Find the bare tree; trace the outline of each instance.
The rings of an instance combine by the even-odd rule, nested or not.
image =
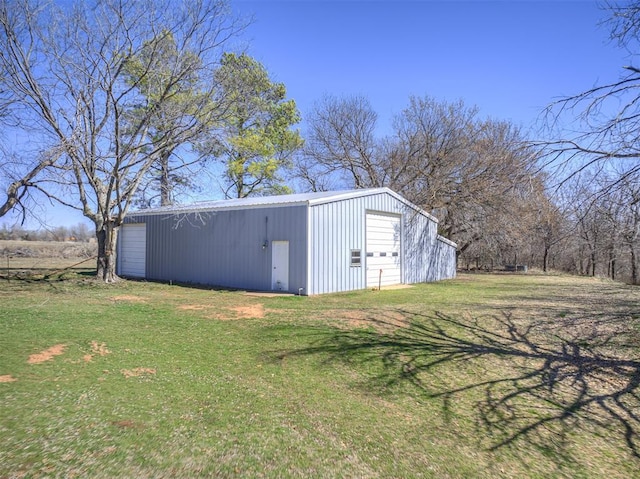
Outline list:
[[[564,177],[568,178],[592,168],[597,168],[606,173],[609,163],[613,160],[624,160],[625,169],[602,188],[615,187],[618,182],[635,176],[640,170],[640,138],[638,134],[640,126],[640,69],[633,65],[626,65],[617,79],[594,87],[582,92],[562,99],[551,104],[545,111],[550,140],[540,141],[536,144],[544,150],[548,163],[556,166],[564,173]],[[636,1],[623,5],[609,5],[612,14],[609,23],[611,30],[610,38],[629,52],[631,57],[640,53],[640,2]],[[563,133],[563,125],[566,121],[571,123],[571,135]]]
[[[537,160],[536,151],[528,147],[520,131],[507,122],[479,119],[477,107],[468,107],[461,101],[451,103],[438,101],[429,97],[410,97],[408,106],[394,119],[392,134],[385,138],[376,137],[376,114],[366,99],[359,97],[340,99],[329,97],[318,103],[309,118],[310,129],[305,149],[306,158],[299,167],[300,174],[314,190],[340,185],[355,188],[388,186],[439,218],[441,232],[458,243],[459,255],[484,240],[483,251],[497,252],[503,244],[513,245],[517,237],[527,236],[522,232],[523,219],[530,215],[531,198],[542,180],[535,167]]]
[[[571,228],[568,222],[566,213],[559,205],[555,203],[545,194],[536,196],[537,200],[535,204],[537,210],[534,217],[532,231],[539,243],[543,252],[541,261],[543,272],[548,272],[550,269],[550,262],[553,249],[564,241],[571,234]]]
[[[557,188],[571,192],[572,199],[566,203],[573,209],[570,218],[576,232],[574,239],[576,246],[573,254],[577,262],[577,271],[582,274],[606,274],[613,279],[628,277],[633,284],[638,282],[637,247],[637,195],[640,173],[640,69],[632,63],[622,67],[618,78],[555,102],[545,109],[549,139],[537,142],[549,164],[557,168]],[[607,21],[610,28],[610,39],[629,52],[629,57],[633,59],[640,53],[640,2],[634,1],[626,4],[608,4],[612,17]],[[571,131],[568,135],[563,127],[565,123],[571,123]]]
[[[607,276],[612,279],[628,281],[636,285],[638,281],[638,240],[640,236],[640,188],[637,176],[620,179],[625,167],[611,163],[612,169],[606,174],[598,169],[584,171],[564,183],[562,189],[563,197],[559,199],[559,203],[566,212],[566,239],[562,269],[581,274]],[[610,186],[614,181],[618,185],[614,188]]]
[[[314,106],[307,119],[308,131],[307,131],[303,156],[297,163],[297,175],[314,191],[334,189],[340,184],[355,188],[378,187],[384,185],[384,174],[381,170],[381,160],[378,153],[379,142],[375,135],[377,115],[366,98],[359,96],[344,98],[326,96]]]
[[[639,178],[635,178],[635,181],[627,181],[624,186],[627,193],[627,199],[628,211],[624,218],[621,236],[623,244],[629,252],[630,274],[630,280],[632,284],[636,285],[640,284],[640,191]]]
[[[492,241],[512,243],[523,223],[524,217],[523,208],[528,208],[527,199],[532,191],[535,173],[536,156],[524,146],[524,140],[519,130],[506,122],[477,119],[477,109],[467,107],[461,102],[449,104],[427,99],[412,99],[411,105],[396,122],[399,153],[394,151],[390,168],[393,187],[416,203],[435,214],[441,221],[442,233],[458,242],[458,253],[462,254],[473,244],[494,234]]]
[[[64,6],[27,0],[0,0],[0,87],[5,122],[36,147],[31,162],[16,169],[8,186],[6,208],[14,206],[24,197],[26,189],[34,189],[60,204],[79,210],[94,223],[98,246],[97,277],[106,282],[116,281],[115,260],[117,234],[138,189],[151,167],[163,153],[191,140],[198,124],[220,114],[213,99],[217,90],[212,76],[227,40],[242,29],[242,24],[232,18],[224,0],[89,0]],[[170,32],[175,43],[174,58],[180,59],[158,74],[157,66],[166,53],[160,48],[153,48],[153,41],[164,32]],[[197,79],[198,100],[183,103],[175,101],[186,78]],[[127,68],[133,58],[137,63],[134,77]],[[143,91],[153,77],[153,94]],[[166,130],[157,128],[160,110]]]

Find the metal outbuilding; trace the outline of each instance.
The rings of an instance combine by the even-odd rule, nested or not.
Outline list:
[[[456,244],[437,234],[437,219],[388,188],[322,192],[226,200],[144,210],[131,213],[120,230],[117,267],[121,276],[264,291],[279,291],[308,295],[355,290],[396,284],[425,282],[453,278],[456,273]]]

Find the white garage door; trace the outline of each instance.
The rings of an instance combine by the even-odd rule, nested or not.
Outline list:
[[[376,287],[380,284],[385,285],[399,284],[401,280],[400,227],[400,217],[380,214],[368,213],[366,217],[366,261],[367,287]]]
[[[122,226],[119,237],[120,246],[119,265],[120,263],[119,274],[123,276],[136,277],[145,277],[146,253],[146,224],[126,224]]]

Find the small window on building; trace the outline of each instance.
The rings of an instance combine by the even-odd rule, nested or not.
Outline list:
[[[372,252],[367,252],[366,255],[368,257],[373,257],[374,255],[374,253]]]
[[[393,252],[392,255],[394,257],[398,257],[399,253],[398,255],[398,252]]]
[[[380,255],[380,257],[386,257],[387,255],[387,253],[385,252],[381,252]]]
[[[360,267],[361,265],[361,250],[351,250],[350,265],[350,266],[355,267]]]

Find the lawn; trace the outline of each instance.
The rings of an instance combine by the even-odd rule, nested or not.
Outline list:
[[[461,275],[458,279],[394,290],[368,291],[312,297],[260,295],[131,281],[105,287],[67,272],[63,278],[0,280],[0,477],[336,477],[379,478],[516,477],[627,478],[640,476],[640,288],[597,279],[547,275]]]

